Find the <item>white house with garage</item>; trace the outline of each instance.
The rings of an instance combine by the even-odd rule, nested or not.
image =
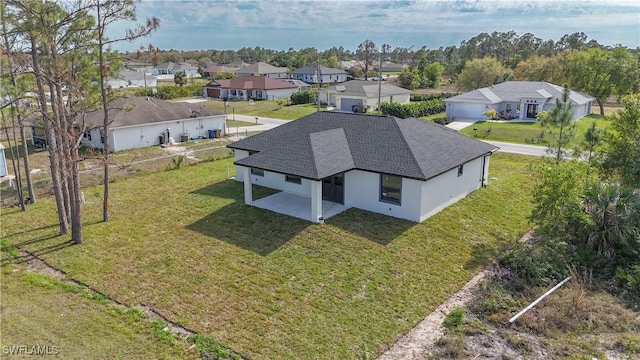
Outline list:
[[[307,83],[312,84],[318,83],[318,78],[320,79],[320,83],[339,83],[347,81],[347,73],[342,70],[323,66],[309,65],[291,71],[289,74],[292,79],[301,80]]]
[[[539,112],[548,111],[555,105],[556,99],[561,98],[564,91],[564,87],[546,82],[518,81],[509,81],[470,91],[444,100],[446,104],[446,117],[450,119],[464,118],[469,119],[483,119],[486,111],[493,109],[504,119],[534,120]],[[577,120],[591,113],[591,108],[594,97],[575,91],[570,91],[570,97],[573,108],[573,119]]]
[[[353,207],[417,222],[421,222],[479,188],[487,185],[490,155],[498,149],[492,145],[461,135],[441,125],[422,120],[337,112],[318,112],[228,145],[234,151],[237,181],[244,182],[244,203],[315,222],[319,222],[344,210]],[[259,199],[253,199],[253,184],[275,189],[281,192]]]
[[[167,143],[171,137],[177,142],[198,138],[207,138],[224,135],[226,114],[194,104],[181,102],[175,103],[148,97],[126,97],[112,101],[109,105],[109,118],[112,122],[109,128],[109,149],[114,152],[136,148],[140,148]],[[87,114],[84,125],[85,131],[82,140],[83,145],[103,150],[103,111],[100,109]]]
[[[407,89],[384,83],[380,84],[376,81],[353,80],[332,86],[326,89],[320,89],[319,97],[322,103],[343,111],[353,111],[357,109],[363,109],[374,110],[378,108],[378,99],[382,103],[386,103],[393,102],[403,104],[409,104],[411,91]]]

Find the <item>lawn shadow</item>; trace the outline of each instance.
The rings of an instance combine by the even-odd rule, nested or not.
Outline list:
[[[193,223],[186,226],[187,229],[198,232],[202,234],[254,252],[262,256],[266,256],[279,248],[309,226],[310,222],[244,204],[243,189],[243,184],[232,180],[225,180],[195,191],[192,193],[216,197],[221,197],[235,200],[235,201],[218,209]],[[273,190],[254,186],[254,199],[263,196]]]
[[[351,208],[327,220],[326,223],[338,227],[346,232],[362,237],[379,244],[385,246],[413,227],[417,225],[417,223],[410,221],[355,208]]]

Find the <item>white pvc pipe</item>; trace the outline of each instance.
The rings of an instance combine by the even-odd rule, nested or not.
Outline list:
[[[510,323],[512,323],[518,318],[532,308],[547,296],[549,295],[559,288],[571,279],[571,275],[562,281],[554,287],[542,295],[533,302],[510,319],[509,320]]]

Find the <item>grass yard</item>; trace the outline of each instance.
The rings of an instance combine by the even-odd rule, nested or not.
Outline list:
[[[242,184],[226,179],[230,158],[118,181],[111,184],[111,222],[101,223],[102,189],[85,190],[84,221],[85,244],[70,247],[68,236],[58,236],[53,198],[42,199],[23,213],[16,208],[3,208],[1,237],[37,254],[72,277],[82,281],[128,305],[144,304],[205,336],[212,337],[247,358],[279,358],[350,359],[376,356],[391,345],[450,295],[457,290],[485,264],[529,229],[531,179],[527,164],[535,159],[515,155],[495,154],[491,160],[491,184],[420,224],[353,209],[327,220],[323,227],[305,221],[243,205]],[[60,323],[60,316],[53,312],[37,323]],[[34,306],[46,301],[32,297]]]
[[[198,104],[229,114],[230,119],[232,113],[241,114],[251,116],[264,117],[289,120],[294,120],[315,112],[317,108],[315,104],[308,104],[281,106],[275,101],[263,100],[265,101],[254,101],[252,106],[248,101],[229,101],[225,109],[224,101],[220,100],[209,100]],[[326,110],[326,105],[322,107]]]
[[[64,359],[94,359],[98,358],[139,359],[199,359],[198,353],[194,350],[188,350],[185,342],[162,330],[167,325],[159,321],[150,321],[144,312],[110,305],[104,298],[93,296],[82,286],[65,283],[53,277],[28,271],[26,265],[9,265],[2,268],[0,289],[2,294],[1,316],[2,346],[40,346]]]
[[[498,122],[487,122],[482,121],[458,131],[462,134],[472,137],[474,136],[474,128],[477,128],[477,138],[485,140],[489,140],[518,143],[524,143],[537,144],[545,146],[544,139],[540,140],[539,136],[541,129],[540,125],[536,123]],[[602,129],[608,128],[610,123],[607,118],[600,115],[592,114],[581,119],[576,122],[576,136],[570,144],[572,148],[578,145],[582,142],[585,133],[591,123],[596,122],[597,126]],[[488,132],[489,126],[491,126],[491,132]]]

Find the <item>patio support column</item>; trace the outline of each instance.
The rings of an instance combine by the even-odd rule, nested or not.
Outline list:
[[[253,200],[252,191],[252,187],[250,173],[250,169],[247,167],[241,167],[242,169],[243,176],[244,192],[244,196],[245,204],[250,205],[251,205]]]
[[[319,223],[319,217],[322,217],[322,181],[311,181],[311,221],[315,223]]]

